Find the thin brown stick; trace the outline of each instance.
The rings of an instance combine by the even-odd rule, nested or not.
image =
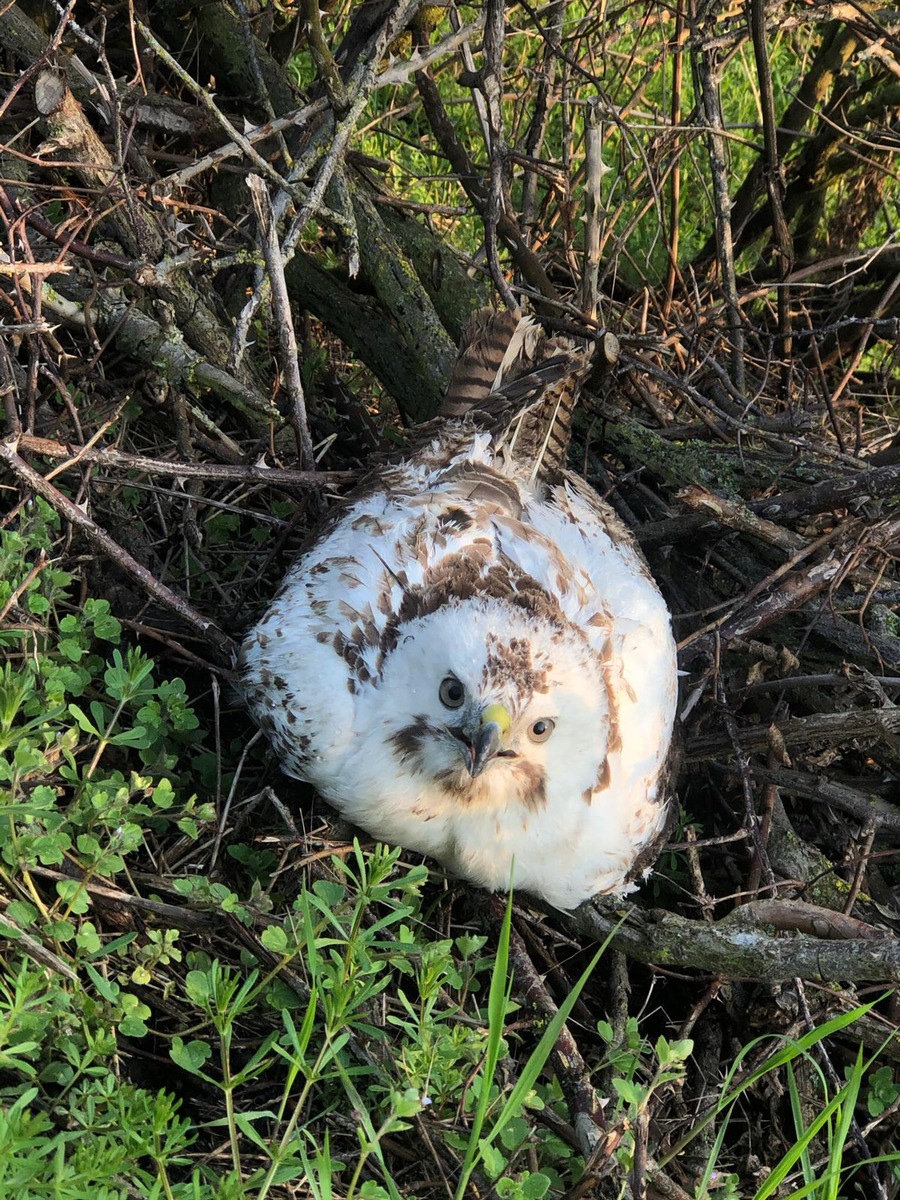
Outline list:
[[[303,469],[309,472],[315,471],[315,458],[308,423],[305,398],[298,362],[298,350],[290,304],[284,273],[284,263],[267,191],[261,177],[252,174],[247,176],[247,185],[250,191],[260,230],[260,239],[266,262],[271,290],[273,314],[281,346],[281,366],[290,402],[291,422],[296,439],[298,456]]]
[[[337,65],[324,37],[318,0],[301,0],[300,11],[302,27],[318,76],[324,87],[333,110],[338,114],[345,112],[348,106],[348,94]]]
[[[71,459],[57,470],[70,470],[82,462],[95,463],[105,468],[143,472],[149,475],[262,485],[266,486],[305,489],[337,486],[353,481],[358,473],[350,471],[305,471],[249,464],[234,465],[211,463],[192,463],[162,459],[154,459],[109,448],[92,449],[68,446],[53,440],[22,433],[19,442],[21,448],[51,459]]]
[[[774,106],[774,92],[766,33],[766,0],[749,0],[749,20],[760,88],[760,101],[763,119],[763,132],[766,162],[765,175],[779,262],[778,273],[782,283],[777,292],[779,339],[778,355],[782,363],[782,379],[785,396],[789,395],[792,343],[790,313],[790,289],[785,281],[793,270],[794,257],[793,242],[784,210],[785,181],[782,164],[778,156],[777,125]]]
[[[668,318],[674,298],[675,284],[680,275],[678,260],[681,227],[681,163],[680,147],[677,133],[673,133],[672,155],[673,159],[669,182],[669,195],[668,264],[663,311],[664,320]],[[684,14],[684,0],[676,6],[674,34],[672,42],[673,59],[670,115],[672,130],[677,131],[681,123],[684,54],[683,37],[685,19]]]
[[[879,1177],[873,1154],[854,1115],[850,1117],[850,1131],[860,1156],[862,1172],[870,1181],[864,1193],[874,1200],[888,1200],[888,1194]],[[832,1060],[827,1044],[824,1040],[820,1040],[812,1050],[821,1063],[833,1094],[837,1096],[844,1085],[844,1079],[838,1072]],[[816,1028],[816,1023],[808,1006],[802,981],[797,980],[797,993],[808,1032]],[[893,1186],[890,1192],[893,1196],[894,1190]]]
[[[582,308],[589,319],[596,320],[598,309],[598,289],[600,258],[600,217],[601,213],[603,164],[602,159],[603,129],[598,102],[589,103],[585,131],[585,161],[584,204],[585,209],[584,262],[582,288]]]
[[[50,564],[43,549],[39,553],[37,562],[32,566],[22,581],[11,593],[0,611],[0,623],[4,620],[12,608],[17,604],[19,599],[41,572]]]
[[[774,891],[774,874],[769,862],[765,844],[761,835],[759,819],[754,798],[753,781],[750,765],[744,755],[736,720],[725,696],[720,673],[716,681],[717,701],[738,768],[745,810],[745,828],[749,831],[754,853],[753,873],[762,875],[765,879],[766,889]]]
[[[859,846],[857,862],[844,910],[847,915],[851,914],[861,892],[867,871],[869,861],[878,827],[878,822],[872,818],[863,829],[858,840]]]
[[[497,250],[497,230],[504,202],[508,149],[504,132],[501,100],[505,5],[502,0],[485,0],[484,66],[481,82],[481,91],[485,99],[488,118],[490,178],[487,203],[484,214],[485,245],[490,273],[495,287],[509,309],[516,309],[518,305],[507,283],[499,262]]]
[[[154,194],[167,195],[184,187],[199,174],[217,168],[226,160],[243,154],[243,146],[235,141],[230,141],[198,159],[192,159],[190,163],[178,171],[162,179],[154,185]],[[245,136],[245,141],[253,144],[266,141],[276,135],[293,128],[300,129],[327,110],[328,102],[325,98],[320,98],[285,115],[249,130]]]
[[[443,154],[448,160],[462,187],[477,210],[484,215],[488,199],[481,173],[471,159],[446,111],[437,86],[427,70],[416,73],[416,83],[428,121]],[[542,296],[554,301],[559,300],[559,295],[539,257],[528,245],[516,221],[509,214],[501,213],[498,219],[497,230],[508,246],[516,266],[529,286]]]
[[[601,1139],[605,1124],[602,1106],[590,1081],[588,1069],[575,1040],[567,1026],[562,1025],[552,1057],[560,1084],[566,1096],[582,1153],[587,1157],[593,1153]],[[515,928],[510,928],[510,960],[517,984],[521,988],[528,1003],[532,1004],[546,1019],[552,1019],[558,1011],[557,1006],[535,968],[522,937]],[[500,901],[492,900],[492,913],[498,920],[502,919],[503,907]]]
[[[697,72],[700,83],[701,103],[706,120],[710,171],[712,177],[717,249],[730,336],[732,377],[736,387],[741,394],[746,392],[744,361],[744,333],[738,298],[731,219],[730,215],[732,206],[728,186],[728,171],[722,132],[724,125],[719,94],[720,67],[716,50],[705,46],[700,48],[696,58]],[[716,4],[706,3],[704,9],[708,20],[714,23]]]
[[[556,55],[548,40],[544,45],[540,61],[536,71],[536,86],[533,109],[523,146],[524,154],[522,159],[525,170],[523,181],[520,222],[523,233],[530,246],[537,213],[538,180],[541,170],[537,162],[547,132],[551,104],[555,96]],[[550,39],[558,44],[566,5],[562,0],[552,0],[547,9],[547,26],[550,33]],[[510,151],[515,158],[519,157],[515,151]]]
[[[134,558],[87,515],[83,510],[25,462],[18,454],[19,436],[14,436],[0,440],[0,458],[21,482],[43,497],[59,514],[79,529],[93,545],[115,562],[117,566],[143,587],[152,598],[176,614],[209,643],[212,648],[229,663],[234,660],[237,648],[236,643],[210,620],[204,617],[182,598],[177,595]]]

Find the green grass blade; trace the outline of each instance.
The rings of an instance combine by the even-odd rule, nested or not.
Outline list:
[[[483,1121],[472,1129],[465,1162],[455,1200],[462,1200],[469,1178],[483,1155],[519,1111],[538,1078],[550,1055],[562,1029],[583,989],[622,922],[624,916],[601,945],[567,997],[547,1026],[538,1044],[532,1052],[492,1127],[484,1137],[480,1137]],[[501,941],[504,972],[508,958],[509,932],[511,919],[511,899],[505,915]],[[490,1077],[485,1070],[480,1100],[485,1100],[485,1110]],[[490,1009],[494,997],[494,979],[492,978]],[[501,962],[499,948],[497,966]]]
[[[490,1098],[490,1090],[499,1058],[506,1012],[511,983],[508,977],[509,951],[512,910],[512,892],[510,891],[500,931],[496,956],[491,978],[488,1002],[488,1039],[482,1073],[481,1086],[470,1132],[465,1156],[456,1193],[456,1200],[463,1200],[468,1183],[480,1154],[479,1143]]]
[[[787,1068],[788,1089],[795,1130],[799,1132],[803,1129],[804,1121],[801,1100],[792,1063],[788,1063]],[[808,1185],[814,1181],[815,1177],[807,1147],[804,1147],[800,1160],[804,1183]]]
[[[532,1090],[558,1039],[561,1030],[569,1016],[583,989],[615,933],[614,929],[599,948],[545,1030],[540,1040],[522,1070],[493,1127],[483,1140],[489,1146],[513,1117],[517,1114],[528,1094]]]

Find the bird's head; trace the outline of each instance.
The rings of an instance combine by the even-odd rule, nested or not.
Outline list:
[[[500,807],[514,802],[535,810],[543,806],[553,785],[578,794],[594,787],[606,756],[609,727],[609,696],[602,672],[583,635],[564,620],[538,620],[513,604],[491,598],[455,601],[400,626],[396,643],[386,659],[378,692],[379,722],[398,773],[419,777],[423,791],[441,791],[448,800]]]

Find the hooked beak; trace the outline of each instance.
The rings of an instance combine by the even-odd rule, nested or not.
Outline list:
[[[467,768],[472,778],[478,777],[501,750],[502,743],[511,726],[511,718],[505,706],[496,703],[486,706],[481,712],[480,723],[476,729],[470,743],[471,757],[467,762]]]

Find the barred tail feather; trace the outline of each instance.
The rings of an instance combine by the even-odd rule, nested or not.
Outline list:
[[[557,475],[565,466],[573,416],[581,387],[591,367],[592,351],[554,347],[555,353],[505,388],[500,395],[491,397],[491,406],[496,408],[491,426],[507,454],[527,468],[532,481],[550,479]]]
[[[472,317],[466,330],[452,377],[439,414],[443,418],[460,417],[500,389],[508,378],[513,377],[520,361],[528,359],[540,334],[540,328],[532,317],[523,317],[520,312],[483,310]]]
[[[554,477],[565,465],[573,413],[582,383],[590,370],[593,347],[581,351],[566,339],[548,339],[537,322],[516,312],[483,311],[470,321],[440,414],[441,421],[471,415],[475,425],[491,433],[506,455],[528,467],[532,481]]]

